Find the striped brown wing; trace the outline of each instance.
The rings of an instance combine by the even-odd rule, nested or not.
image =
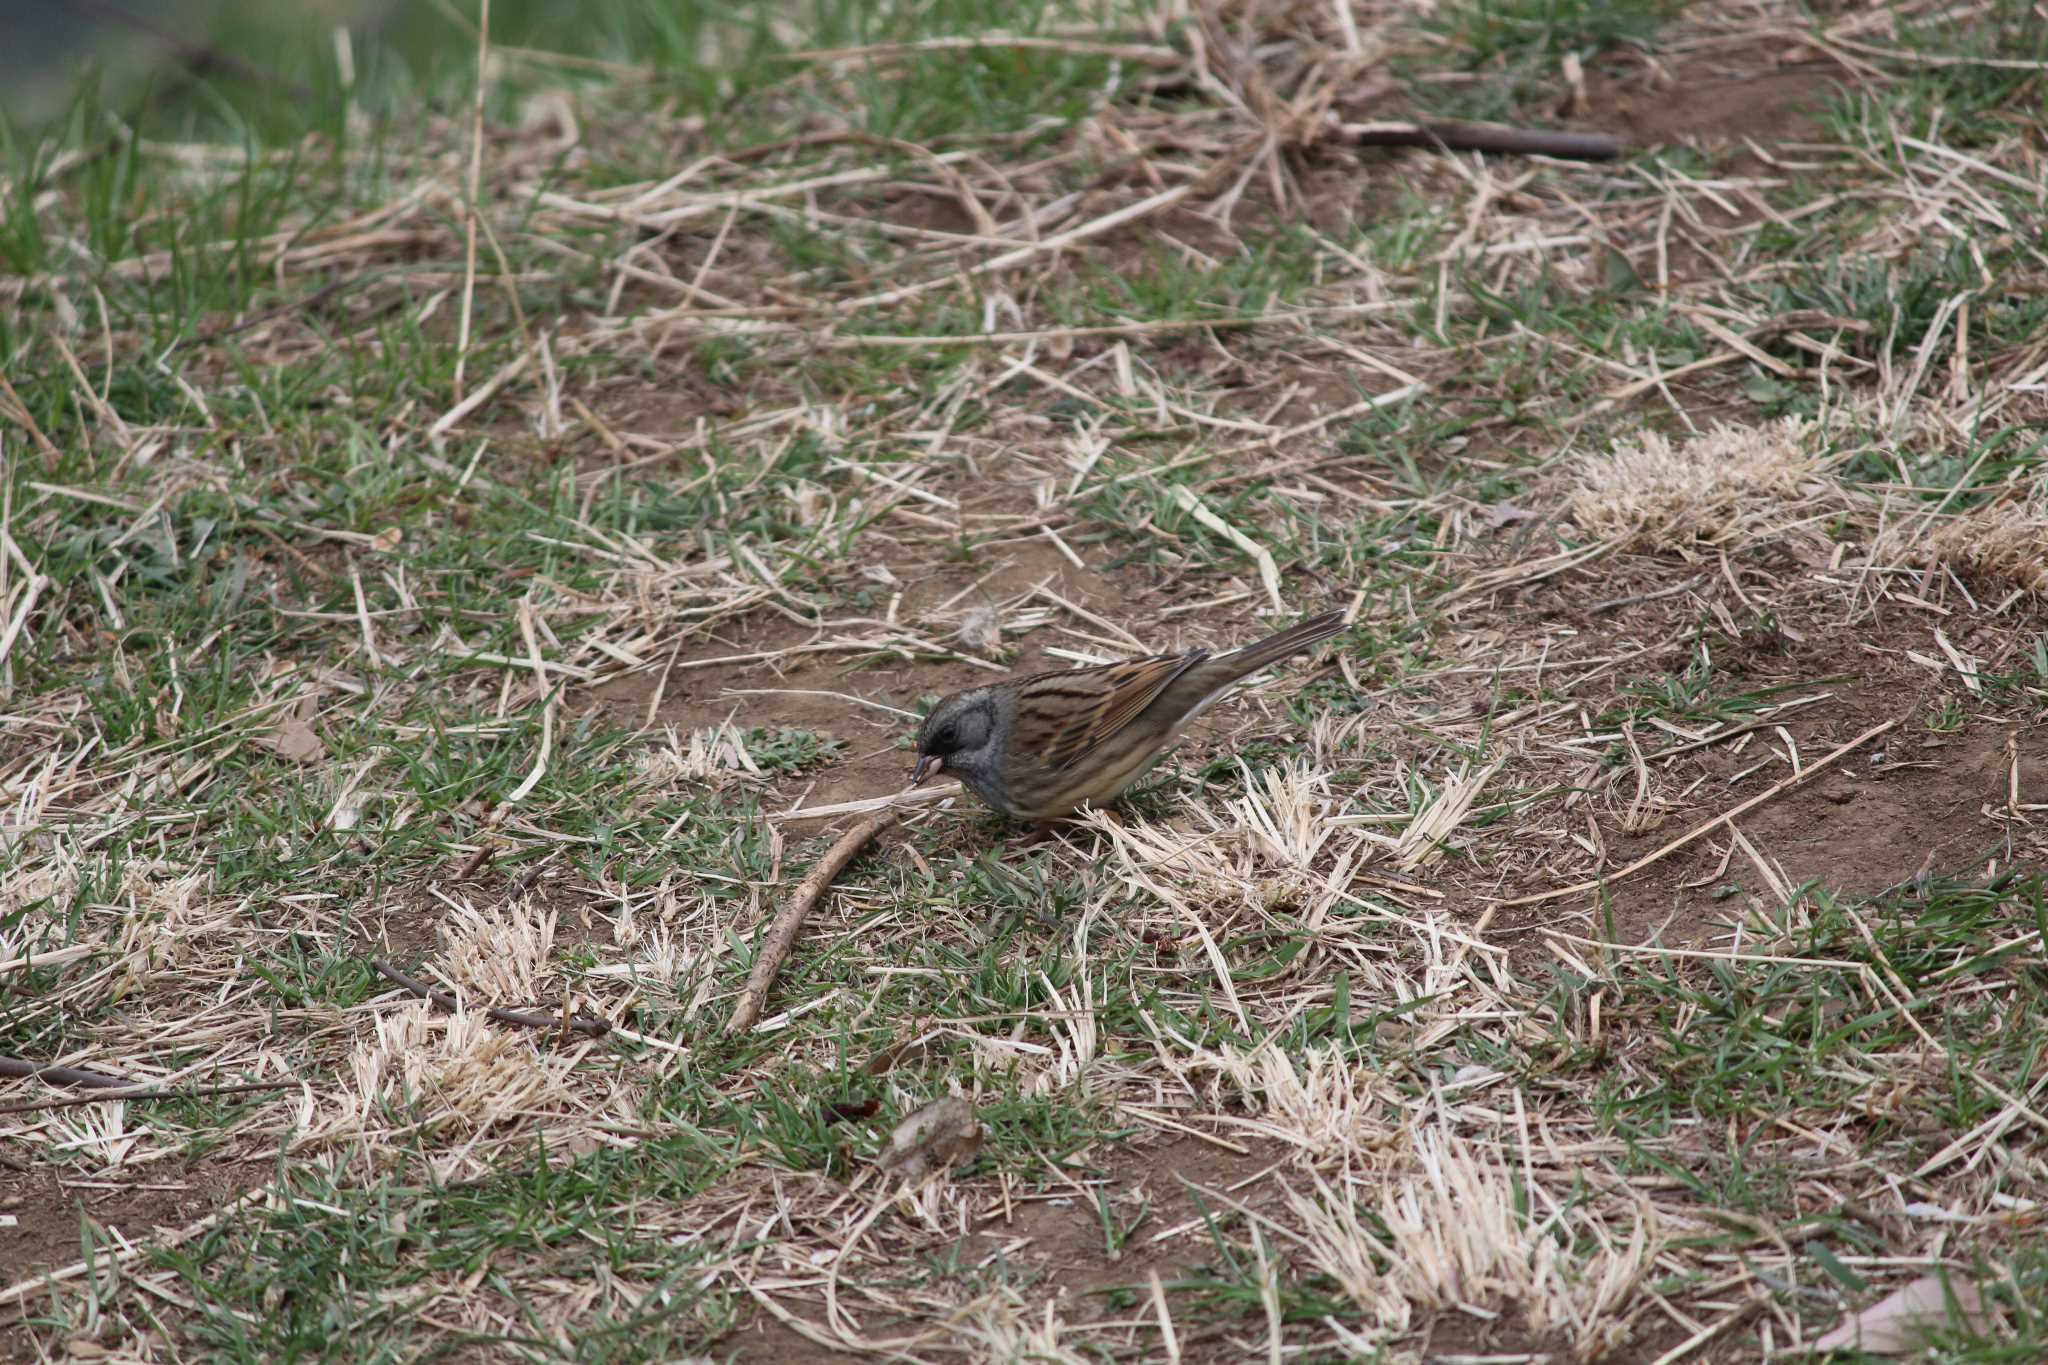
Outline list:
[[[1209,656],[1205,649],[1182,654],[1157,656],[1096,667],[1041,674],[1028,679],[1021,687],[1012,744],[1054,769],[1069,767],[1083,755],[1110,739],[1136,719],[1174,680]]]

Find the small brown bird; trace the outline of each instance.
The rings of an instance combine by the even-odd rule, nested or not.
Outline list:
[[[1171,749],[1188,723],[1233,684],[1268,665],[1314,646],[1344,629],[1343,611],[1321,613],[1263,640],[1217,656],[1204,649],[1015,678],[949,695],[935,706],[920,728],[914,786],[942,769],[955,773],[985,804],[1008,816],[1046,822],[1086,804],[1107,802],[1127,788]]]

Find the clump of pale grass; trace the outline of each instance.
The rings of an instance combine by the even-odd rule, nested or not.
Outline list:
[[[354,1150],[374,1167],[390,1154],[385,1142],[398,1128],[443,1139],[483,1135],[503,1124],[561,1107],[568,1098],[567,1077],[575,1057],[543,1052],[517,1030],[493,1028],[482,1013],[465,1010],[439,1016],[423,1001],[376,1015],[371,1035],[359,1039],[346,1062],[347,1083],[334,1086],[324,1099],[309,1098],[300,1111],[301,1145]]]
[[[1045,1300],[1042,1314],[1028,1313],[1022,1299],[1012,1290],[1006,1288],[973,1304],[967,1311],[967,1321],[961,1325],[963,1333],[973,1345],[971,1358],[986,1365],[1081,1365],[1092,1356],[1084,1356],[1062,1342],[1065,1325],[1057,1313],[1054,1299]]]
[[[1258,769],[1241,764],[1242,795],[1229,799],[1222,814],[1198,804],[1186,807],[1187,819],[1172,826],[1112,821],[1092,812],[1084,820],[1114,847],[1117,867],[1130,884],[1148,890],[1165,902],[1192,914],[1198,906],[1241,906],[1267,910],[1284,902],[1306,902],[1311,918],[1335,898],[1344,878],[1315,871],[1316,863],[1330,858],[1333,838],[1343,842],[1331,864],[1341,869],[1358,853],[1343,824],[1333,818],[1342,804],[1328,793],[1329,773],[1299,759]],[[1206,832],[1183,827],[1200,822]]]
[[[446,950],[446,971],[452,980],[494,1004],[532,1002],[541,998],[540,983],[549,971],[558,917],[553,909],[542,910],[525,901],[518,901],[485,912],[464,904],[440,929]]]
[[[1816,427],[1802,419],[1786,418],[1757,428],[1726,424],[1676,445],[1661,433],[1646,430],[1630,441],[1617,441],[1609,452],[1580,461],[1569,505],[1573,519],[1589,534],[1634,551],[1680,550],[1697,545],[1726,546],[1795,522],[1799,508],[1827,489],[1821,479],[1827,460],[1814,452]]]
[[[129,907],[121,922],[114,990],[117,997],[157,973],[174,970],[189,959],[203,940],[226,925],[233,907],[200,895],[207,877],[177,864],[153,860],[136,860],[123,867],[121,895]]]
[[[127,1164],[138,1155],[137,1149],[149,1134],[147,1130],[129,1126],[126,1101],[116,1100],[53,1113],[48,1122],[47,1134],[50,1152],[74,1154],[94,1169],[111,1170]]]
[[[643,776],[655,785],[667,785],[680,780],[707,781],[726,773],[743,772],[759,777],[761,771],[749,753],[742,733],[728,720],[716,726],[691,730],[686,737],[680,736],[672,726],[666,729],[666,746],[651,749],[640,756],[638,765]]]
[[[1338,828],[1328,819],[1336,806],[1328,791],[1329,774],[1303,761],[1293,760],[1254,771],[1240,760],[1245,794],[1228,802],[1235,824],[1261,865],[1295,872],[1308,870]]]
[[[1391,1131],[1376,1117],[1384,1101],[1377,1075],[1367,1066],[1344,1057],[1336,1046],[1307,1049],[1298,1062],[1270,1041],[1246,1053],[1226,1045],[1202,1059],[1230,1088],[1252,1117],[1240,1122],[1263,1135],[1293,1145],[1311,1162],[1335,1162],[1353,1158],[1387,1143]]]
[[[1933,560],[1981,579],[2048,595],[2048,486],[2043,486],[2026,498],[1973,509],[1945,523],[1929,538],[1928,549]]]
[[[1096,837],[1108,840],[1114,852],[1114,870],[1127,884],[1147,890],[1168,904],[1187,909],[1191,902],[1238,901],[1245,891],[1234,860],[1228,856],[1219,832],[1195,832],[1156,823],[1114,820],[1098,809],[1081,813],[1078,821]]]
[[[1450,1133],[1427,1129],[1414,1135],[1415,1170],[1393,1181],[1374,1180],[1380,1189],[1377,1230],[1350,1189],[1316,1178],[1313,1194],[1287,1193],[1312,1263],[1335,1282],[1383,1332],[1407,1331],[1414,1311],[1518,1308],[1537,1332],[1570,1332],[1581,1355],[1596,1355],[1618,1344],[1625,1315],[1619,1312],[1652,1260],[1655,1248],[1639,1207],[1632,1208],[1627,1240],[1618,1245],[1602,1219],[1583,1206],[1549,1219],[1533,1219],[1518,1208],[1518,1182],[1510,1168]],[[1527,1187],[1519,1191],[1534,1207],[1541,1192]]]
[[[51,858],[28,865],[15,860],[19,855],[17,850],[9,850],[5,861],[15,863],[12,867],[0,869],[0,919],[5,919],[31,905],[48,900],[62,906],[76,893],[78,882],[77,867],[59,845]],[[11,952],[0,951],[0,958],[12,956]]]

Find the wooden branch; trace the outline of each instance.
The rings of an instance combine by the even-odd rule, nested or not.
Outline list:
[[[1441,122],[1420,123],[1384,122],[1363,124],[1340,124],[1337,129],[1344,137],[1359,146],[1412,147],[1454,151],[1467,150],[1510,155],[1541,155],[1573,160],[1599,161],[1616,159],[1628,149],[1625,143],[1611,135]]]
[[[202,344],[235,336],[279,317],[309,309],[331,296],[363,282],[361,277],[338,279],[293,299],[285,301],[260,311],[232,324],[220,324],[196,333],[192,341]]]
[[[847,830],[796,888],[791,898],[777,914],[763,940],[726,1030],[733,1035],[751,1030],[758,1021],[768,992],[782,963],[786,959],[807,914],[831,884],[868,842],[895,823],[898,815],[894,809],[877,810]]]
[[[47,1065],[9,1056],[0,1056],[0,1077],[42,1080],[49,1084],[98,1089],[134,1088],[138,1083],[130,1079],[82,1069]]]
[[[487,1017],[500,1023],[543,1031],[558,1029],[599,1037],[610,1032],[611,1026],[607,1021],[578,1016],[556,1015],[511,1010],[488,1006],[483,1009]],[[373,959],[373,966],[378,973],[414,995],[428,1001],[446,1012],[458,1012],[461,1003],[450,993],[433,988],[400,971],[385,959]]]
[[[146,1101],[196,1099],[220,1096],[297,1089],[299,1082],[247,1082],[188,1088],[159,1088],[145,1085],[107,1090],[84,1096],[57,1097],[0,1106],[0,1115],[35,1112],[115,1101]]]
[[[458,882],[467,881],[490,864],[496,854],[496,844],[486,841],[478,846],[455,874],[453,879]]]
[[[1642,870],[1757,807],[1800,785],[1872,739],[1896,727],[1901,721],[1895,718],[1872,727],[1764,792],[1742,803],[1615,872],[1571,886],[1500,901],[1482,918],[1481,925],[1491,918],[1494,908],[1538,903],[1599,890]]]
[[[0,1077],[41,1080],[47,1084],[73,1086],[98,1092],[87,1096],[55,1097],[0,1106],[0,1115],[32,1112],[119,1100],[152,1100],[193,1098],[294,1088],[297,1082],[234,1083],[200,1088],[164,1088],[113,1075],[84,1069],[46,1065],[9,1056],[0,1056]]]

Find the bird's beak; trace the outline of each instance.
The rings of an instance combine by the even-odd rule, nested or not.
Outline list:
[[[943,760],[938,756],[928,754],[920,756],[913,773],[910,785],[914,787],[922,784],[927,777],[941,770],[943,766]]]

